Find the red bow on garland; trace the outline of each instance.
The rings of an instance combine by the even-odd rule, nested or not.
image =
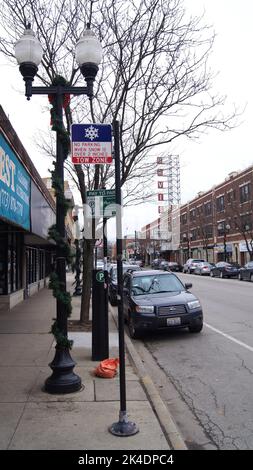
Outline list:
[[[63,97],[63,102],[62,106],[64,110],[69,106],[70,102],[70,94],[64,94]],[[48,97],[49,103],[52,105],[54,105],[54,101],[55,95],[53,94],[49,94]],[[50,125],[52,125],[52,113],[51,116]]]

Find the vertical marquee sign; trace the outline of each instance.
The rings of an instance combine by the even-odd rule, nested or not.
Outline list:
[[[72,163],[77,164],[112,164],[112,134],[111,125],[99,124],[72,124],[71,129],[71,147]]]
[[[157,173],[158,181],[157,179],[158,193],[158,210],[159,216],[163,211],[165,201],[166,203],[166,198],[167,188],[164,170],[165,170],[164,165],[165,165],[164,158],[162,157],[157,157]]]

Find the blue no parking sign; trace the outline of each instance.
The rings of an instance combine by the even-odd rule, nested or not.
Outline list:
[[[112,134],[111,125],[99,124],[72,124],[71,129],[71,134],[72,162],[75,164],[108,164],[112,163]]]

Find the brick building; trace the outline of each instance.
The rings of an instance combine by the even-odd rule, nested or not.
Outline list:
[[[199,193],[197,197],[180,208],[180,251],[179,255],[181,263],[190,257],[203,258],[211,262],[216,262],[222,260],[233,261],[243,265],[252,255],[253,221],[253,217],[252,213],[253,207],[253,167],[251,166],[243,171],[230,173],[224,181],[207,192]]]
[[[172,242],[170,237],[166,240],[161,236],[158,251],[162,257],[183,263],[190,257],[206,259],[211,262],[216,262],[222,260],[233,261],[243,265],[253,256],[253,165],[240,172],[231,172],[223,182],[204,192],[199,192],[197,197],[180,207],[180,225],[176,225],[178,232],[179,243],[173,243],[173,236],[175,229],[172,222],[173,214],[167,210],[166,215],[168,222],[168,233],[172,232]],[[150,225],[160,227],[160,218],[142,228],[143,238],[147,239],[146,245],[152,246],[148,241],[150,234]]]

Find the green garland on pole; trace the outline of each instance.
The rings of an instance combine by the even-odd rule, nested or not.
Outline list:
[[[62,290],[59,278],[56,272],[51,272],[50,277],[49,287],[53,292],[53,296],[61,303],[65,306],[67,317],[70,317],[72,311],[71,298],[70,293]],[[70,141],[69,136],[65,129],[61,125],[57,116],[55,105],[55,95],[49,95],[49,100],[52,105],[51,114],[51,118],[52,130],[57,132],[62,141],[64,156],[64,161],[67,157],[70,149]],[[65,217],[69,208],[69,204],[64,195],[64,184],[57,174],[55,161],[54,164],[54,168],[51,172],[52,178],[52,186],[55,192],[55,195],[61,206]],[[53,239],[56,243],[61,248],[62,254],[65,258],[68,264],[70,263],[72,258],[70,246],[57,230],[57,226],[54,224],[48,229],[48,238]],[[55,318],[51,328],[51,332],[54,336],[57,345],[71,349],[74,341],[68,339],[58,328],[57,320]],[[52,86],[62,85],[66,85],[67,83],[63,77],[57,76],[52,82]],[[69,95],[64,95],[63,108],[69,105]]]
[[[63,158],[66,159],[70,149],[70,138],[68,132],[62,127],[57,114],[55,102],[55,94],[49,94],[48,97],[49,101],[52,106],[51,111],[50,109],[52,130],[58,132],[58,135],[61,140],[65,157]],[[65,86],[69,84],[64,77],[57,75],[52,81],[52,86],[60,86],[58,85]],[[69,107],[70,99],[70,95],[66,93],[63,97],[63,108],[65,109]]]

